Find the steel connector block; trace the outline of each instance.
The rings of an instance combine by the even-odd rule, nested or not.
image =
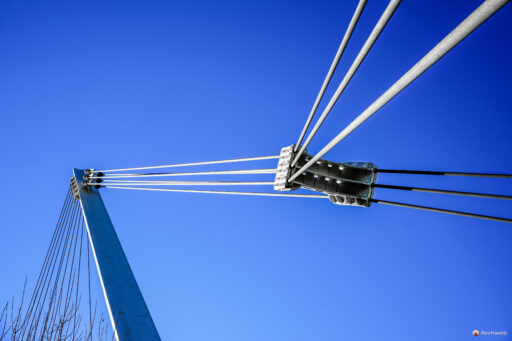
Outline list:
[[[375,164],[366,162],[349,162],[339,163],[321,159],[296,178],[292,183],[287,180],[313,157],[305,152],[301,155],[296,165],[291,168],[291,163],[295,156],[294,150],[294,145],[281,149],[281,151],[274,185],[274,189],[281,191],[288,191],[303,188],[326,194],[333,203],[340,205],[370,207],[374,191],[373,187],[377,176]]]
[[[84,174],[82,179],[77,179],[74,175],[70,181],[70,185],[74,201],[76,202],[80,199],[79,190],[79,184],[83,185],[84,190],[89,190],[90,187],[93,186],[96,188],[100,188],[99,184],[103,181],[100,179],[91,179],[94,175],[94,169],[84,169]]]
[[[277,172],[275,178],[274,185],[274,189],[280,191],[289,191],[298,189],[301,185],[288,182],[288,180],[292,174],[292,169],[290,166],[294,158],[295,154],[293,150],[294,149],[294,145],[282,148],[281,150],[277,168]]]

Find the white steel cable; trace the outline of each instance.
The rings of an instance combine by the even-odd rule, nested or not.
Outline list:
[[[225,191],[219,191],[197,190],[174,189],[160,188],[147,188],[129,187],[107,186],[101,186],[106,188],[123,189],[139,190],[154,191],[179,192],[194,193],[222,194],[235,195],[260,196],[290,197],[311,198],[317,198],[328,199],[328,195],[315,195],[297,194],[275,193],[251,192]]]
[[[295,179],[317,161],[330,150],[352,132],[405,88],[465,38],[479,26],[506,4],[510,0],[486,0],[429,52],[365,110],[319,152],[300,169],[289,178],[289,183]]]
[[[296,152],[304,137],[307,131],[326,90],[327,87],[334,73],[346,47],[356,25],[366,4],[367,0],[360,0],[351,20],[342,40],[336,54],[334,59],[326,76],[305,124],[298,140],[294,148],[294,152]]]
[[[98,177],[96,176],[90,177],[90,179],[113,179],[130,178],[153,177],[159,177],[182,176],[209,175],[215,175],[238,174],[273,174],[278,171],[275,169],[251,169],[247,170],[240,170],[218,171],[196,172],[174,173],[159,173],[125,174],[120,174],[110,175]]]
[[[270,181],[262,182],[256,182],[254,181],[250,182],[228,181],[147,181],[139,180],[141,181],[133,180],[110,180],[99,183],[92,183],[90,182],[86,184],[91,186],[98,185],[113,185],[118,186],[125,185],[156,186],[195,186],[199,185],[214,186],[233,186],[268,185],[272,185],[275,183]]]
[[[273,155],[271,156],[266,156],[245,158],[231,159],[212,161],[197,162],[189,163],[175,164],[155,166],[142,167],[130,168],[117,169],[99,170],[94,170],[94,173],[103,172],[103,173],[110,172],[126,171],[151,169],[166,168],[203,165],[217,164],[237,162],[254,161],[260,160],[277,159],[279,158],[279,155]]]
[[[292,163],[291,166],[295,166],[299,159],[299,158],[311,141],[330,112],[338,100],[352,78],[380,35],[394,13],[401,1],[402,0],[391,0],[381,16],[361,49],[332,97],[313,128],[304,142]],[[297,143],[295,151],[297,150],[299,143]]]

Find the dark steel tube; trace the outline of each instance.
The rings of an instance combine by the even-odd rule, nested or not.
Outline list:
[[[376,172],[381,173],[409,174],[426,175],[434,175],[457,176],[480,177],[495,178],[512,178],[512,174],[505,174],[483,173],[459,172],[430,171],[406,170],[382,169],[377,169]]]
[[[475,218],[484,219],[494,221],[509,223],[512,223],[512,219],[477,214],[457,211],[436,208],[416,205],[388,201],[376,199],[370,199],[370,202],[375,203],[394,206],[410,208],[424,210],[434,212],[450,214],[468,217]]]
[[[497,199],[512,200],[512,196],[503,195],[487,194],[470,192],[458,191],[447,190],[435,189],[424,188],[404,186],[389,185],[379,184],[374,184],[373,187],[380,188],[402,190],[420,192],[432,193],[445,194],[466,196],[475,197],[490,198]]]

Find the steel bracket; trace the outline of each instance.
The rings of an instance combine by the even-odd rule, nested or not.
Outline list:
[[[373,188],[377,176],[375,164],[366,162],[345,162],[341,163],[320,159],[290,183],[287,180],[313,157],[306,152],[301,155],[296,165],[291,168],[291,164],[295,157],[294,145],[281,149],[281,151],[274,185],[274,189],[281,191],[287,191],[302,188],[326,194],[332,202],[339,205],[358,206],[366,207],[370,206],[374,191]]]

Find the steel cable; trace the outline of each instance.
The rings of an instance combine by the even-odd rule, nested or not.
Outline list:
[[[485,215],[471,213],[452,210],[443,209],[424,206],[402,203],[376,199],[369,200],[373,203],[377,203],[387,205],[402,207],[423,210],[440,213],[444,213],[449,214],[482,219],[501,222],[512,223],[512,219]]]
[[[197,190],[174,189],[160,188],[145,188],[129,187],[107,186],[101,186],[106,188],[121,189],[137,190],[154,191],[177,192],[192,193],[197,193],[220,194],[236,195],[259,196],[264,196],[287,197],[317,198],[328,199],[328,195],[316,195],[296,194],[274,193],[252,192],[225,191],[219,191]]]
[[[104,185],[108,184],[117,186],[126,185],[153,186],[169,186],[173,185],[182,186],[196,186],[200,185],[213,186],[237,186],[272,185],[275,183],[271,181],[260,182],[256,181],[249,182],[235,181],[149,181],[139,180],[141,181],[133,180],[107,180],[100,183]],[[99,184],[91,182],[86,184],[92,186]]]
[[[41,289],[37,296],[37,302],[30,309],[27,320],[30,323],[24,325],[20,335],[23,340],[26,332],[28,332],[26,340],[30,339],[32,333],[35,328],[36,315],[40,316],[40,312],[44,305],[50,282],[53,277],[53,273],[60,248],[62,243],[63,237],[65,234],[65,228],[71,211],[72,203],[71,195],[69,195],[67,206],[61,220],[56,242],[53,247],[51,257],[47,267]],[[42,302],[40,301],[43,297],[43,291],[44,293],[44,298]]]
[[[333,96],[319,118],[309,135],[292,162],[291,166],[294,167],[303,153],[334,106],[363,61],[393,15],[401,1],[402,0],[391,0],[383,13],[374,27],[374,28],[356,57]]]
[[[334,59],[326,76],[305,124],[297,142],[294,148],[294,152],[297,152],[298,148],[302,142],[303,139],[307,131],[319,105],[322,99],[326,89],[333,75],[342,56],[347,44],[351,37],[354,29],[357,23],[366,4],[367,0],[360,0],[351,20],[338,49]]]
[[[300,169],[293,174],[287,181],[291,182],[294,180],[335,146],[356,129],[399,93],[452,49],[478,27],[508,2],[508,0],[487,0],[483,3],[419,61],[365,110],[312,158]]]
[[[63,205],[55,228],[47,251],[37,280],[30,300],[27,306],[26,314],[25,315],[21,327],[22,336],[24,335],[24,331],[27,325],[27,320],[30,319],[33,309],[35,303],[43,283],[43,276],[45,279],[46,270],[49,266],[49,262],[52,257],[54,249],[55,244],[60,230],[61,221],[71,198],[71,191],[69,188]]]
[[[429,171],[407,170],[381,169],[377,169],[376,172],[381,173],[400,174],[423,175],[433,175],[456,176],[478,177],[495,178],[512,178],[512,174],[483,173],[465,172],[456,172],[434,171]]]
[[[101,176],[95,176],[89,178],[91,179],[116,179],[131,178],[154,177],[160,177],[183,176],[211,175],[223,175],[246,174],[274,174],[278,171],[275,169],[249,169],[247,170],[233,170],[217,171],[195,172],[173,173],[145,173],[135,174],[137,173],[129,174],[121,174]]]
[[[140,167],[131,168],[115,169],[99,170],[95,170],[92,172],[97,173],[101,172],[102,173],[123,171],[140,170],[154,169],[163,168],[168,168],[189,166],[208,165],[214,164],[231,163],[240,162],[253,161],[273,159],[278,159],[280,155],[274,155],[270,156],[266,156],[245,158],[231,159],[213,161],[195,162],[191,163],[173,164],[156,166]]]
[[[374,184],[373,187],[376,188],[392,189],[399,190],[420,192],[441,194],[445,194],[454,195],[476,197],[487,198],[508,200],[512,200],[512,196],[505,195],[489,194],[460,191],[447,190],[416,187],[404,186],[390,185],[378,184]]]

